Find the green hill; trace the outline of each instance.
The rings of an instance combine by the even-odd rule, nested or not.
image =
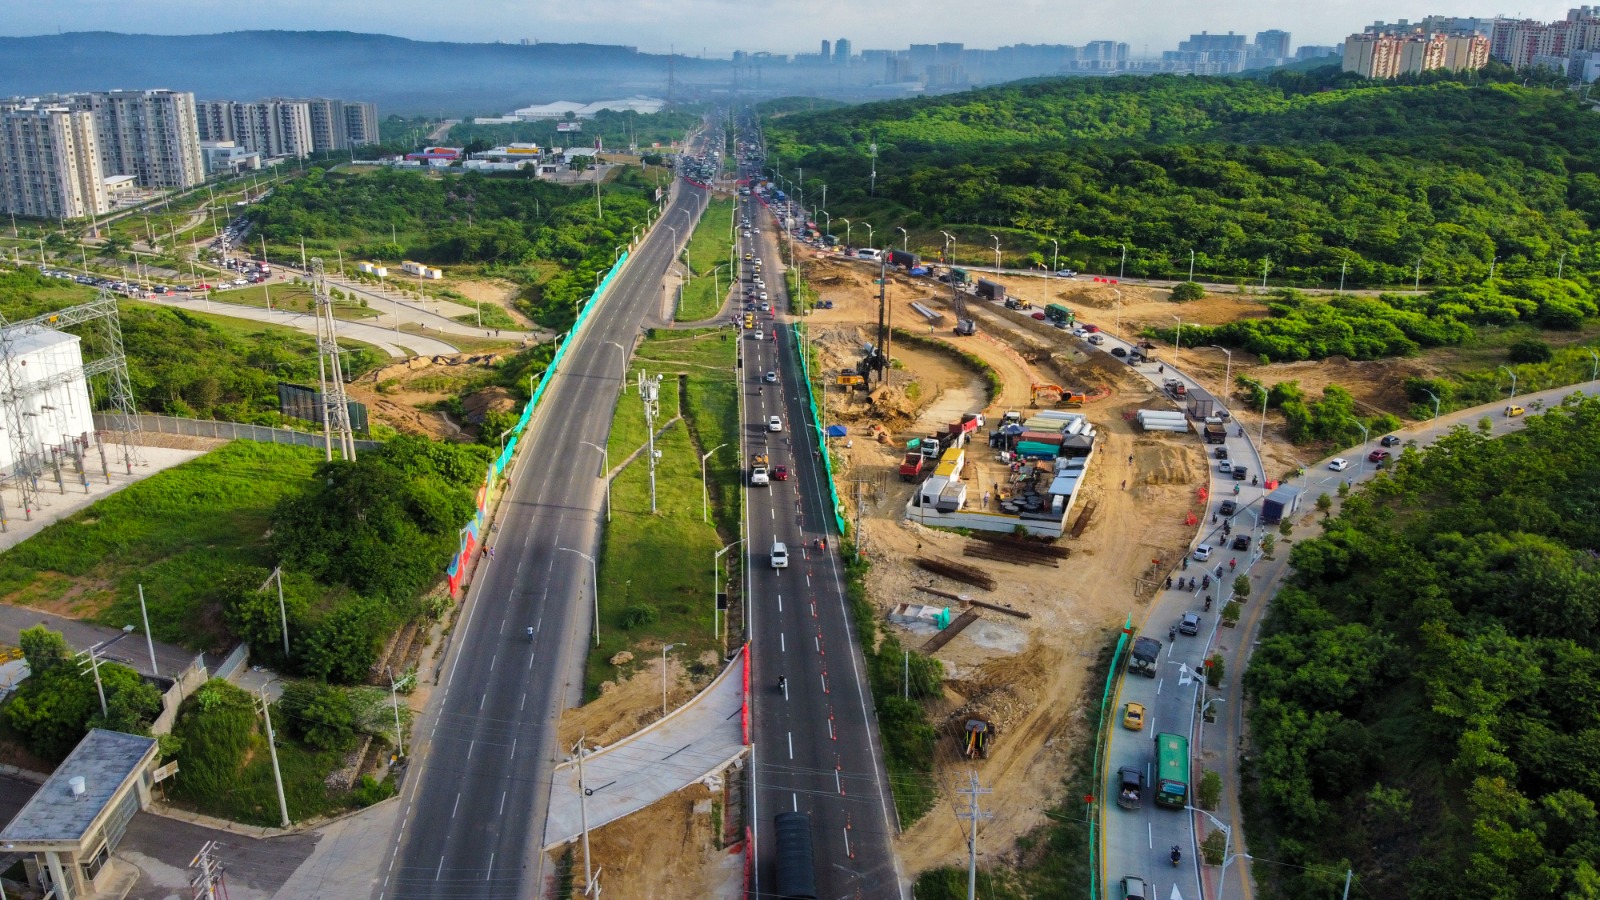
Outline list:
[[[1058,239],[1062,266],[1114,272],[1126,244],[1128,275],[1163,277],[1185,272],[1193,249],[1197,272],[1219,278],[1260,279],[1264,262],[1277,283],[1304,285],[1337,281],[1344,266],[1349,285],[1410,284],[1419,272],[1425,285],[1482,281],[1494,259],[1505,277],[1584,273],[1596,267],[1592,230],[1600,220],[1600,117],[1567,91],[1508,83],[1376,84],[1324,71],[1283,73],[1267,80],[1174,77],[1040,80],[946,96],[785,115],[769,122],[769,145],[787,177],[803,166],[809,186],[827,182],[830,215],[873,222],[881,232],[902,224],[936,250],[941,229],[955,232],[960,242],[989,245],[988,234],[999,234],[1011,265],[1048,263]],[[868,145],[878,143],[876,197],[868,197]]]

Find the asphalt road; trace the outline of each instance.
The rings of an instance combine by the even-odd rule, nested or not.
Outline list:
[[[1229,593],[1223,586],[1251,568],[1260,533],[1255,517],[1266,482],[1237,481],[1219,469],[1214,446],[1206,445],[1209,496],[1195,543],[1213,548],[1206,563],[1195,560],[1191,551],[1186,564],[1176,566],[1174,588],[1159,591],[1134,634],[1153,638],[1164,644],[1154,679],[1130,674],[1121,678],[1112,708],[1113,719],[1105,768],[1108,780],[1098,792],[1103,796],[1102,867],[1107,896],[1114,896],[1120,879],[1131,874],[1150,882],[1152,898],[1200,897],[1194,818],[1199,815],[1156,805],[1155,735],[1167,731],[1190,739],[1192,763],[1188,802],[1193,805],[1201,771],[1228,763],[1204,756],[1199,734],[1201,706],[1210,701],[1215,712],[1233,697],[1220,698],[1194,676],[1219,628],[1220,611]],[[1225,444],[1231,466],[1240,464],[1259,480],[1263,467],[1253,444],[1230,419]],[[1116,804],[1118,771],[1126,765],[1144,770],[1146,788],[1140,809],[1125,809]],[[1144,362],[1137,370],[1158,385],[1170,377],[1182,380],[1190,390],[1200,385],[1168,366]],[[1174,627],[1186,611],[1202,616],[1198,635],[1172,637]],[[1143,704],[1146,712],[1142,730],[1129,730],[1121,721],[1129,702]],[[1176,579],[1207,577],[1213,579],[1209,589],[1180,590]],[[1211,518],[1224,500],[1233,499],[1242,507],[1231,519]],[[1133,349],[1132,344],[1108,335],[1097,350]],[[1226,541],[1245,533],[1251,537],[1249,550],[1231,550]],[[1174,869],[1168,856],[1173,845],[1182,848],[1182,865]],[[1231,522],[1233,535],[1223,535],[1222,523]],[[1149,408],[1165,408],[1165,402],[1153,401]],[[1215,599],[1207,611],[1205,597]]]
[[[631,350],[646,309],[658,301],[662,276],[675,250],[671,230],[653,228],[602,300],[604,306],[577,337],[524,438],[498,518],[498,532],[490,535],[497,558],[480,561],[432,702],[417,726],[411,766],[420,770],[407,777],[395,848],[380,868],[376,898],[524,898],[539,895],[542,857],[540,850],[553,761],[569,751],[553,745],[560,711],[580,700],[584,656],[592,625],[590,564],[575,551],[596,555],[603,495],[600,454],[584,443],[605,446],[626,355],[611,343]],[[664,218],[683,208],[692,218],[704,206],[705,192],[682,182]]]
[[[782,316],[757,312],[756,330],[742,331],[744,454],[767,452],[772,466],[788,466],[789,479],[747,490],[746,563],[755,704],[751,815],[757,858],[753,896],[773,896],[776,885],[771,821],[779,812],[798,811],[811,815],[818,897],[904,897],[891,840],[896,826],[866,672],[847,609],[837,533],[830,509],[796,353],[794,329]],[[777,311],[788,308],[773,222],[751,198],[741,207],[762,233],[741,239],[740,257],[747,251],[763,260],[768,292]],[[790,559],[787,569],[770,565],[774,540],[787,544]],[[767,419],[777,414],[783,431],[769,431]],[[779,374],[776,384],[762,384],[768,371]],[[787,690],[778,689],[779,675],[787,678]],[[814,544],[826,538],[825,552]]]

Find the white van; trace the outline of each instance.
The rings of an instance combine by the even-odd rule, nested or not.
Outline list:
[[[788,565],[788,552],[785,544],[775,540],[771,549],[771,566],[774,568],[786,568]]]

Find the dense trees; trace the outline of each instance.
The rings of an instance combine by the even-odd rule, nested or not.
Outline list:
[[[1285,897],[1327,897],[1327,879],[1317,871],[1352,866],[1371,896],[1522,898],[1584,896],[1593,890],[1600,847],[1600,767],[1595,766],[1600,725],[1600,575],[1591,552],[1600,542],[1600,400],[1586,399],[1529,419],[1524,430],[1495,441],[1461,428],[1424,456],[1408,450],[1389,474],[1349,498],[1322,536],[1295,544],[1293,583],[1278,593],[1246,677],[1255,747],[1248,765],[1253,791],[1252,852],[1288,865],[1269,869]]]
[[[1344,273],[1349,284],[1454,283],[1483,279],[1497,256],[1499,272],[1511,278],[1591,270],[1597,263],[1591,232],[1600,222],[1600,119],[1568,92],[1513,84],[1374,84],[1325,72],[1267,81],[1177,77],[1041,80],[945,96],[775,117],[768,131],[774,161],[787,173],[797,166],[828,184],[831,212],[921,228],[988,232],[1003,227],[1007,250],[1019,258],[1061,240],[1062,263],[1098,271],[1114,270],[1126,244],[1128,275],[1172,276],[1195,250],[1198,271],[1216,277],[1259,279],[1264,267],[1281,283],[1334,282]],[[868,144],[878,147],[876,196],[868,198]]]

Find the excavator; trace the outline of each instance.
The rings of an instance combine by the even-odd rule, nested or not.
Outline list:
[[[1030,404],[1036,407],[1040,405],[1040,397],[1044,398],[1047,405],[1056,405],[1074,408],[1081,408],[1087,400],[1084,393],[1071,391],[1055,384],[1033,383],[1030,387]]]

